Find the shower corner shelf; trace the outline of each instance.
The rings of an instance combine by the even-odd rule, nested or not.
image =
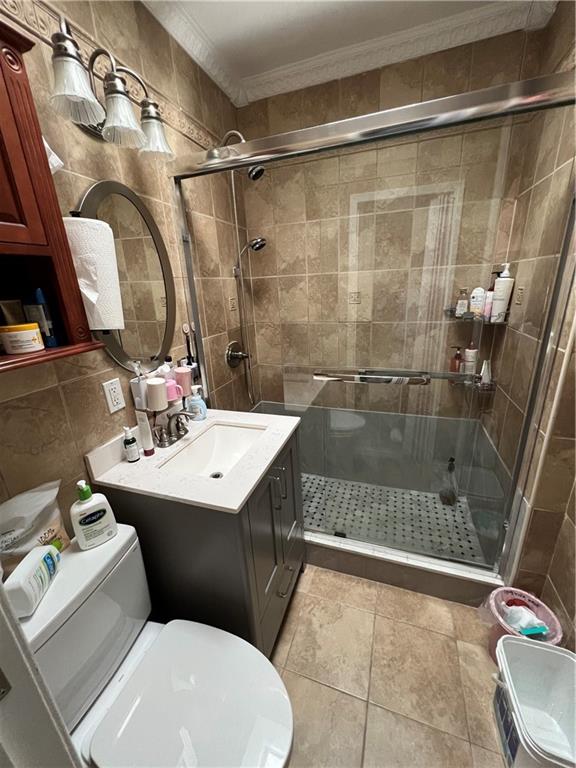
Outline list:
[[[456,317],[455,312],[455,307],[448,307],[444,309],[444,313],[447,319],[464,322],[476,322],[483,325],[490,326],[504,326],[508,324],[508,318],[501,322],[492,322],[482,316],[478,317],[469,312],[460,317]]]

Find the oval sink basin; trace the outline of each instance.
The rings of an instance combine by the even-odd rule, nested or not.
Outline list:
[[[175,472],[198,476],[220,478],[227,474],[234,465],[243,457],[266,430],[266,427],[256,426],[242,426],[217,422],[212,424],[161,466]]]

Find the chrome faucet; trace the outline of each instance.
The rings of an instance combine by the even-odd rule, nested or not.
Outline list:
[[[184,422],[193,420],[189,412],[183,410],[170,415],[168,422],[168,434],[171,442],[175,442],[188,433],[188,429]]]

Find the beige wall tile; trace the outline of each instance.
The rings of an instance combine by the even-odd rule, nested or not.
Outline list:
[[[371,335],[371,360],[373,365],[386,368],[402,368],[404,356],[405,326],[404,322],[393,322],[391,323],[373,323]]]
[[[351,117],[377,112],[380,107],[380,73],[377,69],[339,80],[340,98],[340,110],[339,119],[345,119]]]
[[[279,301],[278,282],[277,278],[256,278],[252,280],[254,311],[254,315],[256,322],[277,322],[279,318]]]
[[[525,41],[525,34],[521,31],[516,31],[508,34],[486,39],[473,44],[472,49],[472,60],[470,82],[471,91],[503,83],[513,82],[520,79],[520,71]]]
[[[2,439],[0,447],[0,461],[3,479],[10,496],[14,495],[48,481],[61,478],[64,482],[83,472],[83,463],[75,441],[82,436],[73,433],[68,420],[67,408],[64,404],[63,397],[58,387],[51,388],[4,402],[0,407],[0,417],[2,424]],[[84,425],[83,429],[91,429],[84,419]],[[91,421],[91,408],[86,418]],[[84,400],[84,410],[89,401]]]
[[[279,275],[302,274],[306,274],[306,224],[304,222],[285,225],[278,225],[275,230],[277,263]]]
[[[407,267],[410,261],[412,237],[413,217],[412,211],[400,211],[396,212],[378,214],[375,218],[375,252],[374,265],[375,269],[398,269]]]
[[[418,170],[424,172],[459,165],[461,161],[462,145],[462,135],[445,136],[438,138],[429,139],[424,135],[423,140],[419,142],[418,149]]]
[[[424,67],[422,93],[422,100],[426,101],[465,92],[469,89],[472,45],[464,45],[444,51],[437,52],[424,57]]]
[[[415,59],[384,67],[381,71],[380,78],[380,110],[421,102],[422,98],[423,59]]]
[[[262,400],[276,402],[284,403],[284,388],[282,368],[280,366],[258,365],[260,379],[261,395]]]
[[[549,442],[542,469],[538,486],[535,490],[534,504],[538,507],[553,511],[564,512],[572,488],[575,471],[575,465],[574,450],[575,444],[573,439],[552,437]]]
[[[232,374],[230,369],[225,360],[225,353],[228,342],[228,335],[224,333],[209,337],[205,341],[210,366],[211,376],[211,391],[218,389],[232,380]]]
[[[386,322],[403,320],[405,316],[407,296],[408,270],[388,270],[390,271],[374,272],[373,305],[372,316],[373,322]]]
[[[258,359],[259,363],[280,365],[282,362],[282,341],[281,328],[279,324],[271,323],[256,323],[256,339],[258,354]]]
[[[495,684],[491,676],[496,669],[485,648],[475,644],[458,641],[458,652],[460,659],[460,668],[464,693],[468,732],[471,743],[493,751],[499,751],[499,743],[496,731],[492,708]]]
[[[510,471],[512,470],[519,445],[519,441],[523,420],[523,414],[512,401],[509,401],[500,438],[499,449],[500,454],[505,464]]]
[[[210,217],[198,214],[191,214],[192,229],[194,238],[194,259],[196,274],[200,277],[220,277],[220,268],[216,224],[214,219]]]
[[[523,545],[520,565],[520,569],[539,574],[545,575],[548,571],[560,529],[562,525],[562,513],[536,509],[532,509],[529,526]]]
[[[338,303],[338,274],[319,274],[308,276],[308,306],[309,320],[312,322],[336,320],[336,316],[335,309]]]
[[[339,234],[339,220],[307,221],[306,228],[306,250],[307,272],[314,273],[334,272],[338,270]]]
[[[226,314],[224,306],[224,300],[222,288],[222,281],[218,278],[213,279],[205,279],[201,280],[201,288],[203,299],[205,328],[204,329],[206,336],[210,336],[226,331]]]

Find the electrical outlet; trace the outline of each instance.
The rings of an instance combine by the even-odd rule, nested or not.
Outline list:
[[[232,311],[236,311],[238,307],[237,306],[237,301],[236,297],[230,297],[228,298],[229,306],[229,310]]]
[[[119,378],[116,378],[102,383],[102,384],[110,414],[125,408],[125,402]]]
[[[361,302],[361,296],[360,292],[358,292],[350,291],[348,295],[348,303],[351,304],[360,304]]]
[[[523,286],[520,286],[516,288],[515,295],[515,304],[519,306],[523,305],[525,289]]]

